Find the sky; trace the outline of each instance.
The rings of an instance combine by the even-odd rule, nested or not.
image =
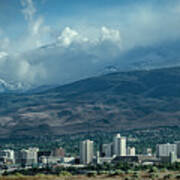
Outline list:
[[[179,42],[180,38],[180,0],[94,0],[23,0],[0,0],[0,79],[8,81],[15,81],[36,86],[47,84],[64,84],[95,75],[102,71],[105,66],[116,64],[120,65],[129,61],[124,55],[138,48],[153,48],[174,42]],[[175,54],[178,54],[176,46]],[[157,54],[152,56],[156,58]]]

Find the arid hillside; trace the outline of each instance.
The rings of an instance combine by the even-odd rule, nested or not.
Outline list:
[[[180,120],[180,68],[166,68],[168,69],[163,69],[147,71],[139,71],[115,73],[87,79],[83,80],[67,85],[52,89],[43,93],[31,94],[0,94],[0,137],[2,138],[23,136],[24,135],[30,136],[57,135],[88,132],[86,131],[89,130],[93,132],[100,131],[107,131],[128,130],[138,128],[142,128],[164,126],[179,126]]]

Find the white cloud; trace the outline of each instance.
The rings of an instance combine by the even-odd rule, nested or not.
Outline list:
[[[36,8],[34,7],[33,0],[21,0],[21,3],[23,7],[22,13],[24,14],[26,20],[28,21],[32,21],[34,16],[36,12]]]
[[[16,80],[22,82],[27,82],[34,85],[53,84],[62,84],[67,83],[84,78],[96,75],[106,66],[114,64],[118,64],[122,68],[125,63],[129,63],[133,59],[143,61],[145,58],[148,62],[154,59],[161,60],[170,58],[167,53],[176,54],[172,59],[178,59],[178,54],[177,50],[171,51],[171,49],[167,49],[163,50],[163,55],[157,53],[148,52],[150,51],[149,47],[155,47],[159,44],[164,44],[171,41],[180,39],[180,15],[179,6],[168,6],[164,8],[147,6],[146,5],[129,7],[124,9],[114,8],[108,16],[112,18],[111,21],[106,20],[107,15],[101,11],[94,15],[99,25],[85,24],[83,29],[80,22],[76,23],[81,26],[73,25],[72,21],[76,22],[73,16],[70,22],[71,28],[69,26],[62,29],[57,29],[62,32],[56,38],[49,37],[52,31],[51,27],[47,25],[45,17],[36,14],[37,11],[32,0],[22,0],[23,9],[23,13],[28,23],[28,29],[24,36],[20,37],[18,42],[11,43],[7,37],[0,38],[0,77],[5,79]],[[18,52],[18,55],[14,55],[8,56],[5,54],[6,50],[11,44],[14,48],[14,52]],[[138,55],[135,53],[128,56],[126,55],[132,50],[140,47],[143,49],[138,51]],[[105,21],[100,22],[98,15],[101,14],[105,17]],[[147,46],[147,50],[143,51],[144,50]]]
[[[24,82],[33,83],[40,83],[38,82],[42,79],[40,78],[46,78],[44,69],[43,68],[41,65],[41,64],[36,65],[30,64],[27,60],[23,59],[18,63],[17,76],[17,77],[20,81]],[[22,58],[21,56],[20,58]]]
[[[104,26],[101,31],[102,31],[102,38],[101,36],[102,41],[109,40],[114,42],[119,43],[121,42],[120,31],[118,30],[112,29],[108,29],[108,28]]]
[[[49,42],[49,38],[50,36],[51,30],[50,26],[46,25],[42,16],[36,14],[37,12],[37,10],[34,4],[33,0],[21,0],[21,4],[23,8],[22,11],[23,14],[28,24],[27,28],[27,32],[21,37],[20,38],[19,42],[16,42],[15,46],[17,47],[16,50],[16,52],[22,53],[23,52],[37,48],[44,45]],[[18,47],[17,45],[18,43]]]
[[[0,52],[0,59],[5,57],[9,55],[5,52]]]
[[[58,38],[58,41],[61,43],[63,44],[61,45],[68,46],[75,40],[76,40],[76,39],[78,35],[78,33],[70,28],[68,27],[66,27],[62,33]]]
[[[66,27],[61,33],[58,37],[56,43],[55,43],[44,48],[37,49],[23,53],[8,56],[5,52],[1,52],[0,55],[2,61],[0,61],[0,75],[1,79],[18,81],[22,83],[28,83],[36,85],[49,84],[62,84],[70,82],[96,74],[104,63],[107,63],[118,55],[120,50],[119,46],[116,43],[119,37],[117,37],[117,31],[110,29],[106,27],[102,27],[107,31],[105,33],[100,27],[100,35],[96,39],[92,41],[89,36],[84,36],[79,32],[68,27]],[[31,41],[37,39],[39,30],[36,30],[37,34],[36,32],[32,37]],[[25,44],[31,43],[27,40]],[[113,54],[115,50],[117,54]]]
[[[58,41],[60,45],[67,47],[71,45],[73,42],[78,43],[83,43],[88,41],[88,38],[86,37],[84,37],[76,31],[70,28],[71,27],[66,27],[62,32],[60,36],[58,37]]]
[[[40,29],[43,23],[43,18],[39,18],[33,23],[32,30],[32,35],[38,35],[40,31]]]

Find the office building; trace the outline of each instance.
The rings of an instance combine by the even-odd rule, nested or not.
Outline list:
[[[178,142],[175,142],[177,146],[177,158],[180,158],[180,141],[176,141]]]
[[[91,164],[93,161],[93,157],[94,153],[93,146],[94,145],[93,141],[87,140],[83,141],[80,143],[80,163],[83,164]]]
[[[19,152],[19,156],[18,159],[19,157],[19,162],[23,165],[28,165],[26,166],[34,165],[38,163],[38,153],[39,149],[37,148],[30,148],[28,149],[23,149]]]
[[[103,157],[112,157],[113,153],[113,144],[111,143],[109,144],[103,144],[102,147],[102,151]]]
[[[126,138],[125,137],[121,137],[121,136],[122,135],[118,134],[114,137],[114,154],[117,156],[126,156]]]
[[[157,157],[169,157],[172,152],[176,155],[177,155],[177,145],[175,144],[171,144],[167,143],[169,144],[160,144],[156,146],[156,153]]]
[[[0,161],[6,163],[13,163],[11,164],[15,163],[15,158],[14,151],[12,150],[7,149],[9,150],[0,150]]]

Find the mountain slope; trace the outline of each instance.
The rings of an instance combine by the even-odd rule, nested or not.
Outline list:
[[[0,137],[13,137],[16,133],[16,137],[22,137],[22,135],[33,136],[56,135],[87,132],[88,130],[93,131],[114,131],[128,129],[151,127],[179,125],[180,119],[180,68],[166,68],[168,69],[163,69],[147,71],[139,71],[119,73],[114,73],[98,77],[90,78],[67,85],[55,88],[42,93],[22,95],[0,95]]]

